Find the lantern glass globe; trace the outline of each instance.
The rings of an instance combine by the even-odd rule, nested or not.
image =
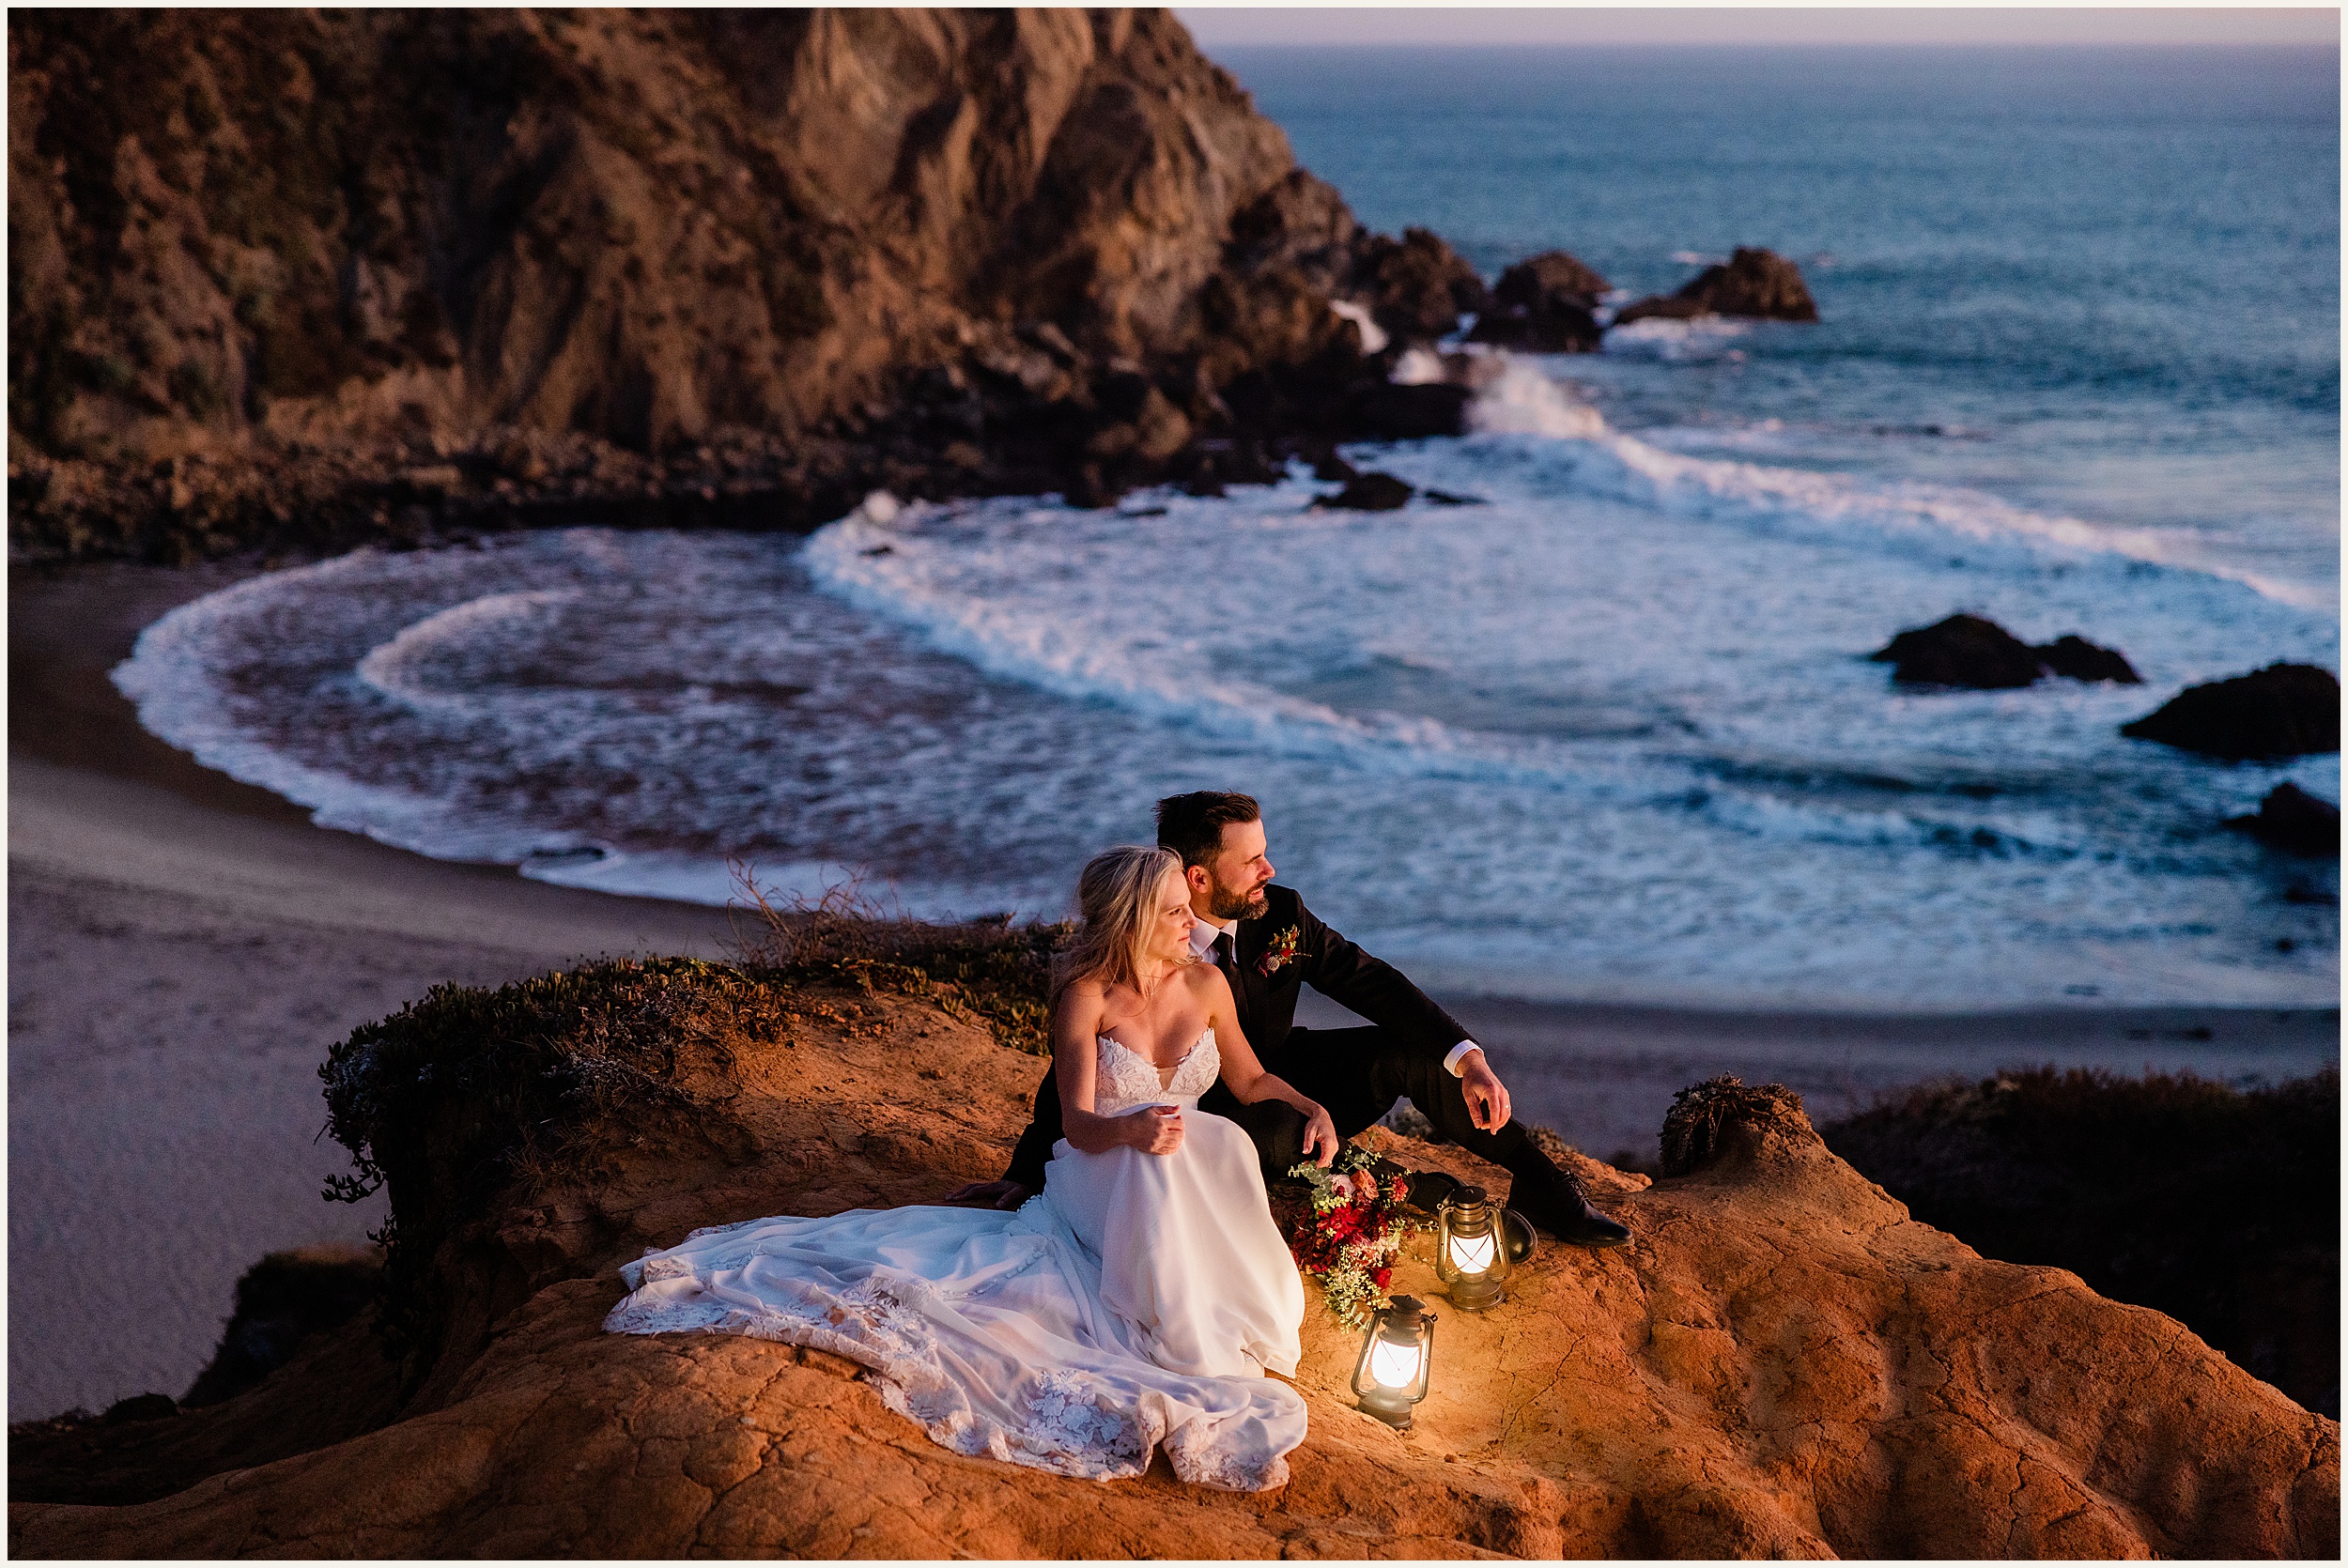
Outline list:
[[[1398,1345],[1381,1338],[1372,1346],[1369,1370],[1372,1380],[1383,1388],[1399,1391],[1413,1387],[1419,1379],[1423,1352],[1417,1345]]]
[[[1449,1239],[1453,1265],[1463,1273],[1481,1274],[1491,1269],[1496,1251],[1496,1238],[1490,1235],[1476,1236],[1454,1236]]]

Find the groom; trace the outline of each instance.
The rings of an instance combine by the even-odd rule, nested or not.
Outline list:
[[[1462,1025],[1398,972],[1315,918],[1293,890],[1275,885],[1258,803],[1245,794],[1203,791],[1166,798],[1157,807],[1158,842],[1181,857],[1197,922],[1191,940],[1201,961],[1215,962],[1232,986],[1239,1023],[1265,1068],[1325,1107],[1344,1140],[1382,1118],[1398,1098],[1408,1097],[1445,1137],[1514,1176],[1508,1206],[1560,1239],[1592,1247],[1620,1246],[1630,1233],[1592,1207],[1511,1116],[1507,1092]],[[1035,1115],[1000,1181],[965,1185],[949,1201],[983,1200],[1010,1208],[1044,1185],[1044,1165],[1063,1130],[1056,1074],[1047,1071],[1035,1099]],[[1219,1083],[1200,1098],[1199,1110],[1228,1118],[1249,1132],[1269,1179],[1281,1179],[1303,1157],[1304,1116],[1283,1102],[1240,1103]],[[1371,1022],[1368,1027],[1312,1030],[1292,1025],[1299,990],[1306,984]]]

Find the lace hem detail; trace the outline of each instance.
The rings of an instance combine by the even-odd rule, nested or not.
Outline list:
[[[921,1316],[922,1299],[935,1294],[923,1281],[870,1277],[825,1299],[813,1289],[799,1306],[737,1307],[697,1291],[690,1297],[631,1295],[613,1307],[602,1326],[609,1331],[646,1334],[683,1331],[719,1332],[811,1347],[842,1356],[871,1369],[884,1405],[919,1425],[938,1445],[969,1457],[990,1457],[1078,1479],[1107,1481],[1137,1477],[1147,1470],[1151,1453],[1162,1442],[1178,1477],[1192,1483],[1233,1491],[1258,1491],[1286,1483],[1289,1470],[1281,1455],[1265,1453],[1258,1424],[1245,1420],[1187,1423],[1169,1433],[1159,1398],[1120,1399],[1103,1380],[1076,1368],[1032,1371],[1008,1402],[1023,1410],[1024,1420],[1013,1428],[977,1411],[947,1375],[935,1338]],[[686,1277],[693,1271],[679,1260],[656,1256],[631,1266],[651,1286]]]

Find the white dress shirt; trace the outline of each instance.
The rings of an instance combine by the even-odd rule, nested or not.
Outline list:
[[[1218,936],[1232,936],[1232,950],[1236,959],[1236,921],[1219,922],[1205,916],[1197,916],[1194,911],[1196,921],[1190,939],[1195,955],[1202,961],[1213,963],[1214,944]],[[1462,1039],[1450,1049],[1444,1061],[1445,1070],[1455,1077],[1463,1077],[1463,1062],[1467,1053],[1482,1050],[1473,1039]]]

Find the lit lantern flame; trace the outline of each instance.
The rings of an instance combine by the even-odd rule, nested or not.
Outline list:
[[[1477,1274],[1490,1271],[1496,1253],[1496,1237],[1489,1234],[1475,1237],[1455,1236],[1450,1238],[1451,1256],[1456,1267],[1463,1273]]]
[[[1500,1213],[1481,1187],[1462,1184],[1438,1205],[1437,1273],[1448,1288],[1452,1304],[1466,1312],[1485,1311],[1505,1301],[1512,1268],[1502,1232]]]
[[[1398,1345],[1381,1339],[1372,1345],[1369,1369],[1372,1379],[1384,1389],[1400,1390],[1412,1387],[1419,1378],[1424,1349],[1417,1345]]]
[[[1413,1425],[1412,1408],[1429,1393],[1434,1318],[1414,1297],[1398,1296],[1372,1314],[1351,1384],[1364,1412],[1400,1431]]]

